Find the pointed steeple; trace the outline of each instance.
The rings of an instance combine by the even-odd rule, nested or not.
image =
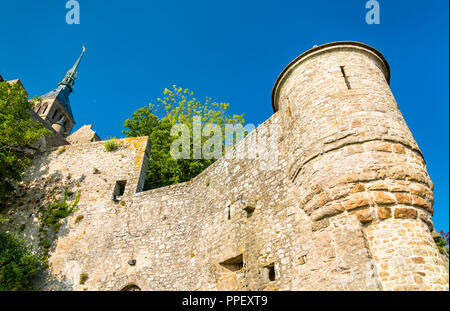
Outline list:
[[[41,96],[44,101],[36,106],[34,110],[38,113],[41,118],[47,122],[59,133],[65,137],[69,135],[73,127],[76,123],[72,112],[69,97],[73,89],[77,75],[78,67],[85,52],[85,48],[84,46],[81,54],[74,65],[66,74],[62,81],[58,83],[58,88]]]
[[[58,83],[59,86],[64,85],[68,86],[71,92],[73,87],[73,86],[77,77],[77,73],[80,62],[85,52],[85,48],[83,45],[83,49],[81,54],[74,65],[66,74],[62,81]]]

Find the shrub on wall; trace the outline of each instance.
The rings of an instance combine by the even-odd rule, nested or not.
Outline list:
[[[64,191],[64,195],[61,200],[57,200],[54,190],[52,193],[52,201],[47,207],[43,206],[40,209],[40,217],[41,225],[39,231],[39,245],[42,249],[44,258],[48,258],[49,256],[48,252],[51,246],[53,241],[56,237],[62,224],[61,221],[77,210],[77,205],[80,199],[81,191],[78,191],[73,202],[69,203],[67,200],[73,193],[66,187]]]
[[[114,138],[114,139],[109,140],[104,143],[105,149],[109,152],[113,152],[119,149],[120,145],[119,140]]]
[[[12,234],[0,233],[0,291],[13,291],[26,290],[30,289],[30,281],[43,267],[40,257],[30,251],[32,250],[20,239]]]

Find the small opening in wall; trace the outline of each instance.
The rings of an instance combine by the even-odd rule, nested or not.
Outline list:
[[[113,192],[112,199],[115,201],[119,201],[120,199],[124,194],[127,181],[125,180],[121,180],[123,181],[116,181],[115,187]]]
[[[120,291],[141,291],[141,288],[138,286],[134,284],[131,284],[126,286]]]
[[[275,271],[275,267],[274,263],[272,263],[264,267],[264,277],[266,281],[270,282],[275,281],[276,277]]]
[[[229,205],[227,208],[227,220],[230,220],[231,218],[231,208]]]
[[[243,255],[241,254],[237,256],[229,259],[219,264],[223,267],[232,272],[238,271],[242,269],[243,267]]]
[[[252,205],[245,205],[247,206],[243,209],[247,212],[247,218],[250,218],[253,214],[255,210],[255,207]]]
[[[48,107],[48,106],[47,104],[44,108],[44,109],[41,114],[44,114],[46,111]]]
[[[342,74],[344,78],[346,85],[349,90],[351,89],[351,86],[347,76],[344,69],[344,66],[340,66]]]

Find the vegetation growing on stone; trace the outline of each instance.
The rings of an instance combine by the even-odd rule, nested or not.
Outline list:
[[[28,96],[25,90],[16,83],[0,82],[0,201],[4,200],[9,193],[14,189],[13,184],[21,180],[22,174],[32,161],[32,154],[24,151],[43,136],[52,134],[49,130],[45,129],[41,123],[31,120],[29,110],[41,99],[35,98],[31,102],[27,100]],[[22,240],[13,234],[7,233],[0,233],[0,291],[30,290],[30,281],[40,270],[45,268],[45,259],[32,252],[30,247]],[[22,233],[25,229],[25,223],[17,229]],[[9,220],[0,217],[0,224]]]
[[[31,249],[19,238],[12,234],[0,233],[0,291],[9,291],[30,290],[30,280],[44,267],[41,259],[37,254],[32,253]]]
[[[118,150],[120,146],[120,142],[115,138],[112,139],[107,141],[104,144],[106,151],[111,152],[117,151]]]
[[[435,241],[438,248],[441,253],[448,256],[449,254],[449,246],[448,248],[449,242],[449,232],[445,233],[444,232],[442,229],[440,232],[440,237],[436,238]]]
[[[80,216],[77,216],[75,220],[75,224],[79,223],[80,222],[84,219],[84,216],[82,215],[78,215]]]
[[[88,279],[88,274],[86,273],[81,273],[80,276],[79,284],[81,285],[85,284],[85,283]]]
[[[128,137],[149,136],[152,145],[145,183],[144,190],[152,189],[188,181],[200,173],[217,160],[215,159],[193,159],[192,139],[190,149],[191,155],[190,159],[173,159],[170,154],[170,147],[173,141],[179,137],[170,135],[172,126],[177,123],[186,124],[192,133],[193,125],[193,118],[197,116],[201,117],[202,126],[208,123],[218,124],[223,130],[226,124],[244,124],[244,115],[231,115],[228,110],[230,105],[224,102],[217,102],[208,97],[201,101],[194,97],[194,92],[174,85],[171,90],[166,88],[163,92],[163,97],[157,99],[157,103],[135,110],[130,119],[125,120],[124,127],[128,129],[122,132]],[[202,146],[205,141],[210,137],[202,137]]]
[[[60,220],[65,218],[74,212],[79,201],[81,193],[79,190],[75,199],[71,204],[66,201],[69,196],[69,192],[67,188],[65,188],[63,200],[57,200],[54,191],[52,194],[53,202],[48,204],[47,208],[43,208],[41,211],[41,222],[48,226],[54,226],[59,223]]]
[[[5,82],[0,82],[0,202],[13,190],[13,184],[21,179],[22,174],[31,161],[31,154],[25,152],[24,148],[28,147],[45,135],[51,135],[51,132],[44,128],[42,124],[31,120],[29,112],[28,112],[39,99],[35,98],[31,101],[26,100],[28,96],[25,90],[17,84]]]
[[[70,215],[77,210],[76,208],[79,201],[81,195],[81,191],[78,191],[76,197],[72,203],[67,202],[70,192],[66,186],[64,191],[64,195],[62,200],[58,200],[53,189],[52,194],[52,202],[47,205],[47,207],[42,206],[40,210],[40,220],[41,226],[39,230],[39,246],[42,247],[43,255],[48,257],[48,251],[52,243],[62,224],[61,221],[62,220]]]

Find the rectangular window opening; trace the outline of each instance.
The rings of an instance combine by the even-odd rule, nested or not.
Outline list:
[[[120,201],[121,198],[124,194],[127,181],[125,180],[121,180],[123,181],[116,181],[112,197],[113,201]]]
[[[241,254],[237,256],[229,259],[219,264],[223,267],[231,272],[234,272],[242,270],[243,266],[243,255]]]
[[[264,277],[266,282],[271,282],[276,280],[275,266],[274,263],[272,263],[264,267]]]

